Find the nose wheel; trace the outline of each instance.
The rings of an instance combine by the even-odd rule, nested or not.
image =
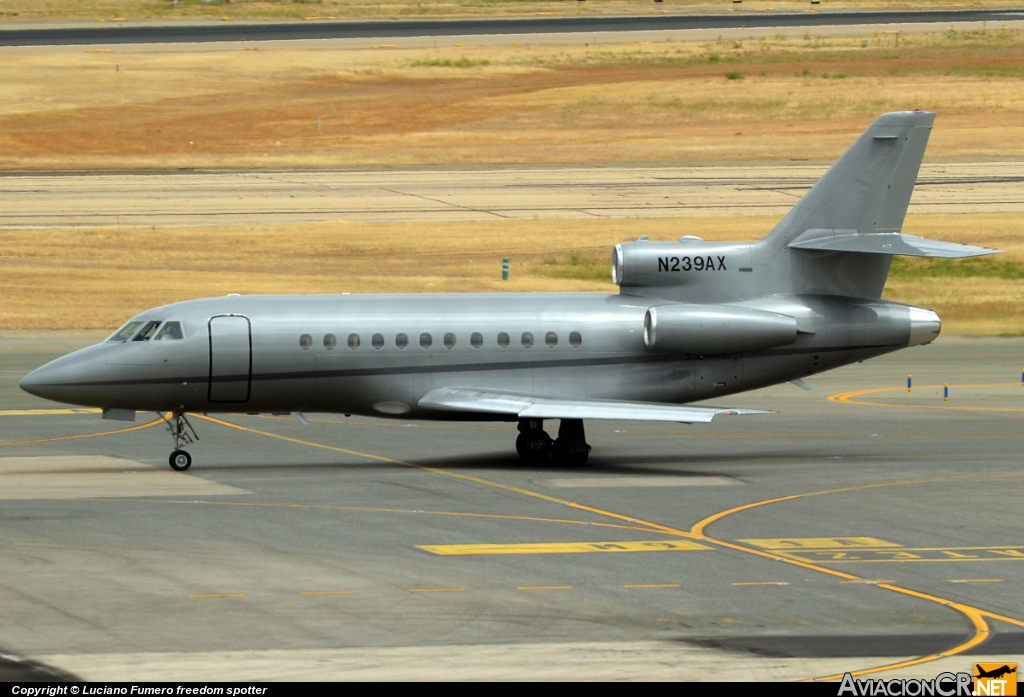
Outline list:
[[[174,451],[170,454],[168,462],[171,468],[176,471],[186,471],[192,466],[192,456],[182,448],[197,441],[199,437],[183,412],[175,412],[172,419],[168,419],[161,414],[166,422],[174,444]]]
[[[181,450],[174,450],[169,457],[169,463],[171,468],[177,471],[184,471],[190,468],[192,461],[192,457],[187,451]]]

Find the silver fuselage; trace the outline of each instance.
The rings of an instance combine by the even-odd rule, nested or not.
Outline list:
[[[421,410],[416,403],[427,391],[441,387],[480,389],[558,399],[596,399],[680,404],[740,392],[802,377],[930,340],[937,331],[937,317],[930,321],[926,336],[915,319],[916,308],[880,300],[818,295],[769,296],[722,306],[759,309],[796,317],[799,334],[791,345],[754,352],[706,357],[660,352],[644,345],[644,315],[649,308],[665,302],[627,294],[444,294],[412,295],[230,296],[175,303],[141,313],[136,320],[180,321],[184,336],[179,340],[104,342],[56,360],[28,375],[21,384],[29,392],[61,402],[112,409],[187,412],[322,412],[433,419],[499,419],[503,416]],[[381,348],[373,347],[375,333],[384,338]],[[408,337],[404,349],[395,338],[402,333]],[[358,347],[350,349],[349,336],[358,336]],[[508,345],[501,347],[500,334],[508,335]]]

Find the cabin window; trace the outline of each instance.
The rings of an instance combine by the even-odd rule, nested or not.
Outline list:
[[[482,347],[483,343],[483,336],[480,332],[475,332],[471,334],[470,343],[474,349],[478,349]]]
[[[358,349],[360,345],[360,335],[353,333],[348,336],[347,343],[348,347],[352,350]]]
[[[419,341],[420,347],[423,349],[429,349],[432,345],[432,338],[431,334],[425,332],[420,334]]]
[[[548,348],[555,348],[558,343],[558,338],[556,332],[547,332],[545,336],[545,343]]]
[[[408,344],[408,338],[407,334],[403,333],[398,333],[395,338],[395,344],[398,349],[403,350],[407,348]]]
[[[139,331],[133,339],[133,341],[147,341],[151,339],[160,323],[156,321],[151,321],[146,323],[144,327]]]
[[[144,323],[143,321],[129,321],[109,338],[107,342],[123,342],[128,340]]]
[[[521,336],[521,342],[523,347],[529,349],[534,345],[534,335],[530,332],[523,332]]]
[[[299,339],[299,343],[300,347],[304,350],[309,350],[313,344],[312,336],[308,334],[302,334]]]
[[[454,333],[449,332],[444,335],[443,342],[446,349],[453,349],[456,345],[456,337]]]
[[[384,344],[384,339],[383,335],[379,333],[372,334],[371,344],[374,349],[379,350],[383,348]]]
[[[581,346],[582,340],[581,334],[577,331],[572,331],[569,336],[569,343],[572,348],[578,348]]]
[[[323,338],[323,342],[325,349],[329,350],[333,350],[337,345],[337,339],[335,335],[331,333],[327,333]]]
[[[497,335],[497,342],[499,347],[503,349],[508,347],[510,343],[510,338],[508,334],[504,332],[502,332]]]
[[[160,330],[154,337],[154,341],[165,340],[179,340],[184,338],[180,322],[174,321],[169,321],[164,323]]]

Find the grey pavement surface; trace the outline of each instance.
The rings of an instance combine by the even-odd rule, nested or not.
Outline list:
[[[485,35],[503,35],[512,36],[538,34],[675,31],[687,30],[770,29],[785,27],[845,26],[871,24],[941,24],[973,22],[998,22],[1022,19],[1020,10],[945,9],[909,11],[827,11],[810,13],[739,11],[709,14],[655,14],[662,8],[638,7],[628,9],[617,16],[594,16],[405,20],[306,21],[275,22],[257,21],[225,22],[169,21],[136,21],[102,25],[67,22],[33,23],[27,27],[9,25],[0,29],[0,46],[77,45],[142,43],[184,43],[374,38],[379,37],[443,37]]]
[[[80,226],[280,224],[333,221],[484,220],[488,219],[668,217],[694,215],[784,215],[828,167],[829,163],[792,162],[687,166],[614,165],[608,166],[529,166],[446,168],[161,172],[17,173],[0,175],[0,228]],[[975,162],[925,162],[909,209],[911,213],[979,213],[1024,212],[1024,160]]]
[[[957,655],[876,674],[932,677],[942,670],[967,670],[981,655],[1010,662],[1024,655],[1024,527],[1021,522],[1024,339],[946,339],[811,378],[811,393],[787,384],[731,397],[727,406],[774,409],[767,416],[722,418],[707,426],[588,421],[591,463],[580,470],[525,466],[515,457],[513,424],[435,424],[311,415],[309,428],[293,419],[228,415],[219,423],[196,417],[195,465],[184,475],[168,470],[169,436],[146,414],[130,425],[39,400],[16,389],[19,377],[53,357],[102,337],[102,333],[0,332],[0,603],[0,654],[22,656],[87,679],[461,678],[798,679],[880,667],[949,650]],[[906,374],[914,374],[914,391],[906,393]]]

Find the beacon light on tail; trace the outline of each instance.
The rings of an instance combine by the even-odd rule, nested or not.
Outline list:
[[[410,419],[518,422],[517,452],[527,461],[582,465],[589,455],[583,419],[653,420],[703,424],[717,417],[765,412],[690,404],[807,376],[936,339],[941,325],[935,312],[880,299],[893,255],[952,258],[991,254],[994,250],[903,235],[903,223],[935,115],[917,110],[881,114],[765,238],[753,243],[708,243],[685,233],[676,242],[634,241],[614,247],[612,276],[619,293],[276,296],[230,296],[177,303],[140,313],[105,342],[53,361],[23,378],[22,389],[51,400],[103,408],[105,418],[132,419],[137,411],[171,412],[168,424],[174,444],[170,466],[187,470],[193,459],[183,448],[196,439],[185,415],[190,412],[302,413],[315,411]],[[557,438],[543,430],[547,419],[559,419]]]

